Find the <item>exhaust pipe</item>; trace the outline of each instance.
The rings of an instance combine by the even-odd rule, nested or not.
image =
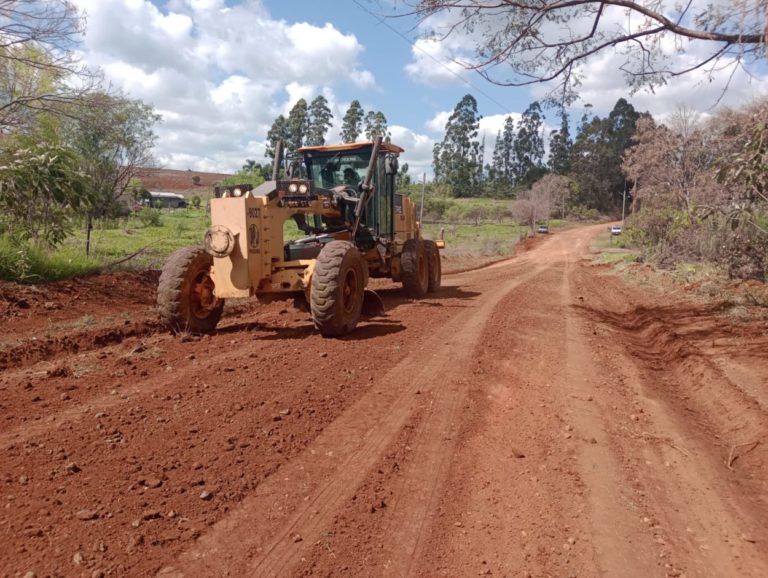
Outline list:
[[[282,138],[276,142],[275,155],[273,160],[272,175],[272,180],[276,182],[279,178],[280,170],[282,164],[283,150],[283,143]]]

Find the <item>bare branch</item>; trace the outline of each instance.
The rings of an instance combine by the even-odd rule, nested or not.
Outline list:
[[[567,87],[576,81],[575,70],[591,56],[611,48],[622,50],[627,59],[621,67],[631,84],[657,85],[672,77],[684,75],[724,60],[741,64],[765,59],[768,0],[739,0],[731,6],[718,9],[708,5],[696,9],[697,0],[689,0],[674,9],[657,0],[404,0],[413,10],[399,16],[416,16],[420,27],[432,38],[443,40],[452,35],[464,34],[476,43],[476,59],[459,64],[478,73],[491,82],[503,86],[522,86],[559,79]],[[716,46],[713,53],[678,71],[664,64],[671,55],[665,54],[661,39],[674,38],[678,52],[684,51],[681,40],[708,42]],[[626,23],[621,25],[606,16],[608,8],[624,10],[627,15]],[[440,23],[440,31],[428,31],[429,22]],[[641,48],[639,56],[632,49]]]

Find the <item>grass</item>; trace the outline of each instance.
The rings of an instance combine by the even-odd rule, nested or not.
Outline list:
[[[65,246],[53,252],[27,245],[15,245],[6,238],[0,236],[0,279],[32,283],[49,280],[53,280],[86,275],[98,272],[101,267],[101,263],[93,259],[87,258],[84,254],[70,247]]]
[[[448,255],[466,254],[484,256],[498,256],[510,254],[514,246],[527,231],[526,227],[510,224],[486,224],[476,226],[457,224],[423,224],[423,232],[425,237],[435,239],[440,238],[441,230],[444,230],[444,238],[446,245],[444,253]]]
[[[152,224],[148,218],[141,219],[139,215],[97,223],[91,233],[90,254],[87,258],[85,230],[78,230],[53,252],[30,247],[18,248],[0,236],[0,279],[34,283],[96,273],[131,255],[137,255],[113,267],[122,270],[134,270],[161,269],[169,254],[182,247],[202,244],[205,232],[209,226],[209,216],[203,209],[160,210],[159,220]],[[463,224],[423,224],[424,235],[429,238],[438,239],[443,228],[446,245],[445,254],[450,256],[473,257],[491,257],[509,255],[517,241],[528,233],[526,228],[510,223],[486,223],[477,225]],[[303,236],[292,221],[287,221],[283,230],[286,240]],[[485,199],[466,201],[490,205],[503,205],[509,202]],[[566,224],[552,219],[549,223],[551,231]]]
[[[600,263],[615,264],[620,264],[636,262],[640,254],[638,250],[633,248],[629,245],[624,233],[615,236],[610,233],[609,227],[606,227],[606,231],[597,236],[591,245],[594,255],[593,260]]]

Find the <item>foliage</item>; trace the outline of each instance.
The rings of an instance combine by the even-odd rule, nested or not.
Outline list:
[[[477,109],[477,102],[472,95],[466,94],[457,105],[447,122],[443,142],[435,144],[433,151],[433,162],[435,181],[447,185],[452,195],[458,197],[479,195],[482,175],[482,164],[480,144],[477,139],[480,119]]]
[[[193,207],[193,208],[198,209],[201,207],[202,200],[200,196],[198,195],[194,195],[191,199],[191,203]]]
[[[62,147],[43,143],[29,147],[13,146],[7,149],[0,160],[0,225],[5,233],[14,239],[52,246],[59,245],[71,231],[73,212],[90,208],[95,200],[88,179],[79,169],[79,159],[72,151]]]
[[[377,136],[381,136],[385,142],[390,142],[391,136],[388,130],[386,117],[381,111],[368,111],[364,119],[364,129],[366,140],[373,141]]]
[[[560,188],[567,188],[567,180],[562,177],[553,176],[545,177],[538,181],[528,190],[521,192],[512,204],[512,214],[517,223],[528,226],[531,232],[535,231],[537,222],[548,218],[552,211],[553,198],[558,192]]]
[[[0,2],[0,36],[3,40],[0,51],[0,128],[3,132],[27,130],[35,124],[38,116],[42,113],[59,117],[71,115],[70,104],[79,102],[93,90],[98,81],[98,76],[81,64],[74,49],[77,41],[84,30],[85,19],[75,3],[69,0],[27,0],[23,2],[4,0]]]
[[[138,218],[144,227],[159,227],[163,226],[162,216],[162,212],[160,208],[143,207],[138,213]]]
[[[320,146],[325,144],[325,136],[328,130],[332,125],[331,121],[333,117],[332,113],[328,105],[327,99],[323,96],[319,95],[309,104],[309,126],[306,140],[306,144],[310,146]]]
[[[768,202],[764,194],[766,138],[768,122],[768,101],[762,100],[737,111],[723,110],[706,122],[702,122],[685,109],[680,109],[666,127],[643,119],[638,124],[637,143],[627,154],[625,167],[629,175],[636,180],[634,205],[637,210],[631,221],[636,231],[635,236],[650,257],[661,263],[706,260],[719,262],[733,278],[764,278],[768,267],[768,229],[765,225]]]
[[[110,216],[121,210],[118,200],[124,193],[139,168],[151,166],[154,162],[151,151],[156,139],[153,127],[160,119],[151,106],[120,96],[97,92],[78,106],[76,117],[67,120],[62,124],[61,137],[79,156],[83,172],[87,175],[95,197],[95,202],[91,210],[95,217]]]
[[[608,117],[604,119],[597,117],[583,119],[572,148],[570,177],[577,183],[579,192],[578,203],[588,208],[593,208],[603,213],[620,213],[626,182],[622,169],[622,155],[631,143],[637,120],[642,116],[623,98],[618,100]]]
[[[557,0],[490,2],[483,0],[414,0],[414,11],[427,25],[431,16],[440,29],[432,35],[440,40],[452,35],[462,35],[464,43],[476,39],[475,57],[465,58],[466,66],[492,82],[507,86],[520,86],[557,80],[562,99],[568,100],[574,98],[573,89],[578,85],[582,68],[591,56],[603,51],[617,49],[625,58],[619,66],[630,86],[659,85],[672,77],[703,69],[707,75],[724,68],[734,69],[747,63],[764,60],[767,0],[736,0],[726,3],[710,3],[693,12],[689,3],[668,4],[652,0],[629,0],[618,2],[579,0],[563,2]],[[708,46],[692,48],[685,59],[679,53],[686,53],[685,40],[699,40]],[[675,51],[666,50],[667,46],[675,46]]]
[[[267,163],[261,165],[252,161],[247,161],[242,169],[235,174],[222,180],[222,185],[242,185],[247,184],[255,187],[263,183],[267,178],[271,179],[272,167]]]
[[[539,102],[532,102],[523,113],[519,124],[516,138],[512,147],[512,153],[511,166],[515,184],[529,186],[544,174],[543,162],[544,152],[544,144],[541,132],[544,120],[544,116]]]
[[[362,133],[362,125],[365,114],[363,108],[358,100],[353,100],[350,105],[343,118],[341,135],[343,143],[353,143]]]
[[[309,132],[310,122],[308,107],[306,101],[302,98],[297,101],[289,113],[287,121],[287,139],[285,140],[286,154],[294,153],[304,145],[307,136]]]
[[[290,137],[290,133],[287,119],[281,113],[273,122],[267,134],[267,142],[265,154],[269,159],[274,159],[276,152],[276,148],[278,141],[287,142]]]
[[[100,264],[84,256],[83,251],[66,248],[62,248],[52,251],[38,247],[33,244],[4,236],[0,236],[0,279],[10,281],[25,283],[34,283],[42,281],[48,281],[96,273],[100,268]]]
[[[408,163],[403,163],[400,167],[398,173],[396,177],[396,186],[397,190],[401,190],[407,188],[411,183],[411,178],[409,174],[409,167]]]
[[[568,175],[572,166],[570,161],[572,144],[570,136],[569,118],[566,107],[560,107],[560,111],[561,124],[559,129],[551,131],[549,142],[549,154],[548,165],[550,170],[555,173],[561,175]]]
[[[503,130],[498,133],[492,155],[492,161],[488,171],[488,185],[493,195],[500,196],[511,196],[515,182],[515,177],[513,169],[513,156],[515,137],[514,121],[510,115],[505,120]]]

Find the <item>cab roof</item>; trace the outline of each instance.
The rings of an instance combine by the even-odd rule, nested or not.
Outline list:
[[[345,143],[341,144],[318,146],[308,146],[297,149],[301,153],[308,152],[322,152],[349,151],[373,147],[373,142],[368,141],[366,142]],[[398,155],[404,152],[404,149],[391,143],[382,142],[380,146],[380,150]]]

